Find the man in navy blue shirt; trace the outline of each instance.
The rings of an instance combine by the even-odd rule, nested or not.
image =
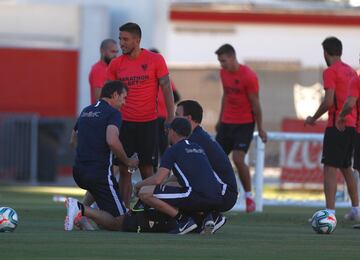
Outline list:
[[[130,167],[138,167],[138,159],[128,158],[119,139],[119,130],[121,126],[121,116],[119,109],[124,102],[127,94],[127,87],[120,81],[110,81],[105,84],[101,92],[101,99],[93,105],[86,107],[81,113],[72,132],[72,138],[73,142],[77,142],[75,164],[73,168],[73,177],[78,186],[90,192],[100,209],[95,209],[85,206],[74,198],[68,198],[66,202],[67,210],[67,214],[64,227],[66,231],[72,231],[74,224],[74,220],[77,215],[85,216],[91,219],[97,224],[103,228],[109,230],[121,230],[124,216],[127,210],[120,197],[117,182],[112,172],[112,159],[114,154],[125,164]]]
[[[189,138],[189,141],[199,144],[204,150],[214,171],[219,178],[221,183],[223,183],[223,203],[218,207],[216,212],[212,212],[212,217],[215,223],[212,230],[207,230],[205,231],[213,233],[225,224],[226,218],[222,215],[218,213],[230,210],[236,204],[238,193],[238,189],[233,169],[229,159],[219,144],[213,139],[210,136],[200,125],[202,121],[203,114],[203,110],[201,106],[198,102],[191,100],[184,100],[177,105],[176,114],[177,117],[183,117],[189,120],[192,128],[192,133]],[[212,226],[207,225],[204,228]]]
[[[135,184],[135,191],[139,191],[138,195],[141,200],[148,205],[176,219],[177,221],[177,227],[169,233],[178,234],[185,234],[195,229],[197,225],[191,217],[186,216],[183,212],[206,211],[217,208],[222,201],[222,187],[216,178],[206,155],[203,149],[198,145],[189,141],[187,138],[191,132],[191,126],[188,120],[184,118],[175,118],[171,123],[168,135],[172,146],[166,150],[161,160],[159,171],[155,175]],[[163,184],[169,175],[171,170],[176,178],[178,185]]]

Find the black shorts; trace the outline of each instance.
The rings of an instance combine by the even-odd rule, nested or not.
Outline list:
[[[327,127],[325,131],[323,144],[323,148],[322,159],[321,161],[324,165],[339,168],[347,168],[351,166],[351,161],[354,144],[355,127],[346,127],[345,131],[340,131],[335,127]]]
[[[354,149],[354,153],[353,168],[359,171],[360,169],[360,133],[356,132],[355,134]]]
[[[155,158],[154,158],[156,151],[157,142],[158,128],[157,120],[146,122],[133,122],[123,121],[120,132],[120,140],[128,157],[132,156],[136,152],[138,153],[139,161],[139,166],[149,165],[153,165]],[[115,160],[114,164],[118,164],[117,160]]]
[[[209,198],[202,195],[194,191],[187,187],[181,187],[162,185],[157,185],[154,190],[154,197],[166,202],[174,207],[186,212],[201,211],[208,211],[215,210],[219,208],[222,202],[221,197],[217,199]]]
[[[168,136],[165,129],[165,119],[160,117],[157,119],[158,129],[158,134],[156,142],[157,143],[153,163],[154,167],[157,167],[158,165],[160,155],[161,157],[165,151],[168,147],[169,145],[168,140]]]
[[[255,125],[254,121],[253,123],[239,124],[229,124],[221,123],[220,126],[219,131],[216,136],[216,141],[220,144],[227,155],[233,150],[239,150],[244,151],[246,154],[252,142]]]
[[[73,169],[73,176],[75,181],[79,187],[88,191],[89,191],[94,198],[97,204],[100,209],[109,213],[113,216],[116,217],[123,215],[127,212],[127,210],[123,202],[119,193],[118,184],[110,169],[108,170],[97,167],[85,166],[74,166]]]

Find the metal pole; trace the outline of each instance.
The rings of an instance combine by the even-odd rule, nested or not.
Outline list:
[[[31,123],[30,148],[30,184],[33,185],[38,185],[37,174],[38,168],[37,170],[38,152],[38,117],[39,116],[35,115],[31,117]]]
[[[263,179],[265,151],[265,145],[262,141],[259,135],[256,135],[256,156],[255,177],[255,194],[256,212],[262,212],[263,210]]]

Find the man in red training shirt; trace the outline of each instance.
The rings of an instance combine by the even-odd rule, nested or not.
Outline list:
[[[235,49],[229,44],[224,44],[215,52],[222,68],[220,71],[220,75],[224,93],[222,98],[220,115],[216,128],[217,134],[216,139],[222,147],[227,155],[232,151],[232,158],[237,169],[239,177],[245,191],[246,205],[246,211],[249,213],[255,210],[256,206],[252,196],[251,187],[251,179],[249,169],[244,160],[253,137],[254,128],[256,123],[260,138],[263,142],[267,142],[267,135],[263,128],[262,121],[262,113],[259,98],[259,86],[257,77],[254,71],[245,65],[240,64],[237,60]]]
[[[341,61],[342,49],[342,44],[340,40],[335,37],[328,37],[322,43],[324,54],[324,58],[328,67],[323,73],[323,83],[325,91],[325,95],[324,99],[313,116],[308,116],[305,121],[305,125],[314,125],[317,119],[321,117],[324,113],[328,112],[328,123],[325,131],[323,143],[322,163],[324,164],[324,190],[326,202],[326,210],[335,215],[335,205],[337,185],[336,173],[339,168],[345,179],[352,204],[352,209],[349,214],[345,215],[345,219],[360,221],[360,217],[356,179],[354,178],[351,166],[351,161],[355,131],[356,119],[356,111],[353,110],[345,117],[346,121],[344,131],[340,131],[336,128],[335,123],[346,99],[348,94],[350,80],[356,76],[356,72],[348,65]]]
[[[107,79],[112,80],[118,79],[124,82],[129,88],[126,102],[121,109],[123,120],[120,136],[121,141],[128,156],[137,153],[139,157],[139,168],[142,178],[144,179],[153,175],[153,162],[157,144],[155,136],[158,134],[157,119],[157,101],[159,86],[161,87],[163,92],[168,115],[165,123],[169,124],[174,117],[174,100],[171,88],[168,69],[165,60],[160,54],[149,51],[140,47],[141,35],[141,28],[136,23],[127,23],[119,27],[119,33],[120,47],[122,51],[122,55],[112,60],[108,68],[107,75]],[[121,194],[126,206],[130,207],[130,198],[132,189],[131,180],[131,174],[124,165],[120,165],[120,182],[119,182]]]
[[[106,74],[107,68],[112,59],[116,57],[119,51],[116,41],[112,39],[106,39],[101,42],[100,49],[100,60],[92,66],[91,70],[89,74],[90,93],[91,99],[91,104],[94,104],[98,100],[100,96],[101,90],[106,80]]]

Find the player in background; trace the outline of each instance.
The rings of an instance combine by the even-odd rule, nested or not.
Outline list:
[[[346,116],[350,114],[356,109],[357,115],[356,129],[354,147],[353,168],[356,170],[356,174],[359,174],[360,170],[360,119],[359,115],[360,111],[360,76],[355,76],[350,82],[349,89],[349,93],[347,98],[342,108],[336,121],[336,127],[341,131],[345,131],[346,127]],[[350,212],[345,215],[345,219],[350,220],[360,221],[360,213],[358,207],[353,207]]]
[[[165,127],[165,123],[167,116],[168,118],[167,111],[164,97],[161,86],[159,89],[157,101],[158,109],[157,107],[158,112],[158,116],[157,120],[158,122],[158,152],[160,156],[164,153],[168,146],[168,140]],[[170,79],[170,82],[175,104],[180,100],[180,95],[175,86],[174,82]],[[149,49],[149,50],[155,53],[159,53],[158,49],[153,48]],[[157,167],[157,162],[156,165]]]
[[[167,134],[167,130],[165,127],[165,123],[167,116],[167,111],[164,97],[161,86],[159,89],[157,100],[157,104],[158,118],[157,117],[158,129],[157,144],[156,151],[154,157],[154,172],[158,171],[157,170],[159,159],[168,147],[169,145]],[[180,96],[179,93],[175,87],[175,86],[174,82],[173,82],[170,77],[170,82],[175,104],[180,100]],[[155,53],[161,53],[155,48],[148,49]]]
[[[169,140],[172,145],[165,152],[161,159],[159,171],[154,175],[140,182],[135,185],[135,190],[141,200],[150,206],[176,219],[177,221],[177,227],[169,232],[175,234],[185,234],[195,229],[197,225],[193,219],[185,215],[184,212],[208,211],[217,207],[222,203],[222,195],[221,197],[222,186],[216,178],[206,155],[203,149],[197,144],[190,142],[187,138],[191,132],[191,126],[188,120],[184,118],[175,118],[171,123],[168,136]],[[173,176],[177,181],[178,185],[163,184],[168,177],[172,169]]]
[[[192,133],[188,139],[192,142],[196,143],[203,148],[215,173],[219,177],[220,182],[224,184],[222,194],[222,204],[217,210],[212,212],[205,218],[203,226],[203,232],[208,233],[214,233],[225,224],[226,218],[219,212],[225,212],[230,210],[235,204],[237,200],[238,192],[235,176],[232,166],[228,157],[218,143],[210,137],[210,136],[201,126],[203,115],[203,110],[200,104],[193,100],[186,100],[180,102],[177,106],[176,113],[176,117],[183,117],[189,120],[192,129]],[[213,221],[213,224],[207,223],[209,221]]]
[[[232,150],[232,158],[238,172],[239,178],[244,188],[246,201],[246,211],[249,213],[255,211],[256,207],[252,194],[251,179],[249,169],[245,162],[245,157],[253,137],[254,128],[256,123],[259,135],[263,142],[267,142],[267,133],[264,131],[262,121],[262,112],[259,97],[259,84],[256,74],[248,66],[240,64],[237,59],[235,49],[229,44],[225,44],[218,48],[215,53],[221,66],[220,75],[223,88],[223,95],[221,103],[221,110],[216,127],[217,134],[216,139],[228,156]]]
[[[112,172],[112,163],[113,153],[126,165],[132,167],[137,167],[139,160],[128,158],[119,139],[119,134],[122,121],[119,109],[125,101],[127,90],[126,86],[120,81],[112,81],[106,83],[101,92],[101,99],[94,104],[84,108],[80,115],[72,132],[71,138],[72,143],[76,143],[76,154],[75,163],[73,169],[73,177],[78,186],[88,191],[94,198],[99,208],[100,209],[96,209],[86,206],[73,198],[68,198],[66,202],[67,212],[64,225],[65,231],[71,231],[74,225],[74,221],[77,216],[85,216],[91,219],[99,226],[108,230],[121,230],[124,216],[127,210],[121,199],[118,188],[117,182]]]
[[[167,125],[171,122],[174,117],[174,100],[171,88],[168,69],[164,59],[160,54],[149,51],[140,47],[141,35],[141,28],[136,23],[127,23],[119,27],[119,33],[120,47],[122,51],[122,55],[112,60],[108,68],[107,77],[110,80],[118,79],[124,82],[128,88],[128,95],[125,103],[121,109],[123,120],[120,137],[127,155],[130,156],[137,152],[139,159],[139,168],[142,178],[145,179],[153,175],[153,162],[157,144],[155,136],[158,134],[157,119],[157,101],[159,85],[161,86],[164,96],[168,116],[166,120]],[[120,191],[126,206],[130,208],[130,200],[132,188],[131,175],[128,171],[128,167],[119,164],[120,170]]]
[[[356,111],[352,110],[345,118],[345,128],[342,132],[336,128],[335,123],[339,116],[340,111],[347,97],[350,80],[356,76],[356,72],[348,65],[341,60],[342,50],[342,44],[340,40],[335,37],[328,37],[322,42],[324,58],[328,67],[323,73],[323,82],[325,93],[325,97],[313,116],[308,116],[303,124],[312,126],[324,113],[328,112],[328,123],[324,134],[322,160],[321,162],[324,164],[324,190],[326,202],[326,210],[335,215],[335,203],[337,186],[336,173],[339,168],[345,179],[352,204],[352,212],[356,215],[350,215],[360,219],[357,185],[351,167],[351,160],[353,149],[353,144],[355,131]]]
[[[116,41],[112,39],[106,39],[101,42],[100,49],[100,60],[92,66],[89,75],[90,92],[91,98],[91,104],[94,104],[100,97],[101,90],[106,80],[106,71],[108,66],[112,59],[116,57],[119,51]]]

